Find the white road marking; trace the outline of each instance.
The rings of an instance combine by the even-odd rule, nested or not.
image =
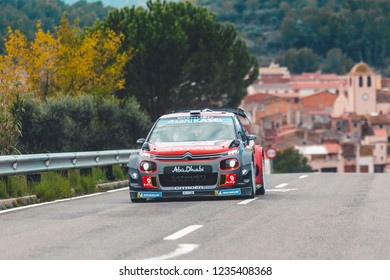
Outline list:
[[[120,188],[112,190],[106,191],[108,193],[112,193],[122,191],[130,189],[127,187],[122,187],[124,188]]]
[[[69,201],[80,199],[82,199],[96,196],[105,194],[106,193],[110,193],[118,191],[128,190],[128,187],[123,187],[125,188],[122,188],[105,192],[102,192],[96,193],[80,196],[63,199],[47,202],[32,204],[25,206],[16,207],[4,210],[0,210],[0,214],[22,210],[30,208],[38,207],[52,204]]]
[[[250,203],[258,199],[260,197],[254,197],[256,198],[247,199],[236,204],[241,205],[245,205]]]
[[[164,240],[176,240],[198,229],[204,226],[202,225],[191,225],[175,233],[164,238]]]
[[[284,183],[280,184],[274,187],[277,189],[280,188],[284,188],[286,186],[290,184],[288,183]]]
[[[285,192],[294,191],[298,189],[266,189],[267,192]]]
[[[307,175],[302,175],[298,178],[304,179],[302,178],[307,178],[309,176]]]
[[[197,244],[179,244],[179,246],[176,250],[172,252],[158,257],[154,257],[146,259],[144,260],[166,260],[178,257],[179,256],[187,254],[195,250],[195,249],[200,246]]]

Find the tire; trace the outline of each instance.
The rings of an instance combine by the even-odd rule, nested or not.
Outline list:
[[[256,195],[264,195],[265,193],[265,173],[264,169],[265,171],[264,157],[262,157],[262,183],[260,187],[256,189]]]
[[[248,196],[251,198],[255,198],[256,192],[257,192],[256,187],[256,176],[255,171],[254,164],[252,161],[251,168],[251,174],[252,176],[251,181],[252,191],[250,195]]]

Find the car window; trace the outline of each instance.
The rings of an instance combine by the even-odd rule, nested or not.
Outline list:
[[[189,117],[187,118],[178,118],[160,119],[148,139],[149,142],[177,142],[208,141],[231,140],[236,138],[236,134],[233,121],[231,117],[213,118]]]

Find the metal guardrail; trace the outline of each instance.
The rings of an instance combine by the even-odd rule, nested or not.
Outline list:
[[[0,177],[5,176],[21,174],[32,174],[40,172],[71,169],[90,168],[94,167],[105,166],[128,163],[130,154],[139,151],[136,149],[129,150],[116,150],[106,151],[84,152],[55,153],[43,154],[19,155],[14,155],[0,156]]]

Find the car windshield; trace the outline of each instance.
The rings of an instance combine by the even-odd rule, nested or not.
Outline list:
[[[205,141],[231,140],[236,138],[236,135],[232,118],[230,117],[180,117],[178,118],[174,118],[160,119],[153,130],[149,138],[148,142],[182,142]]]

